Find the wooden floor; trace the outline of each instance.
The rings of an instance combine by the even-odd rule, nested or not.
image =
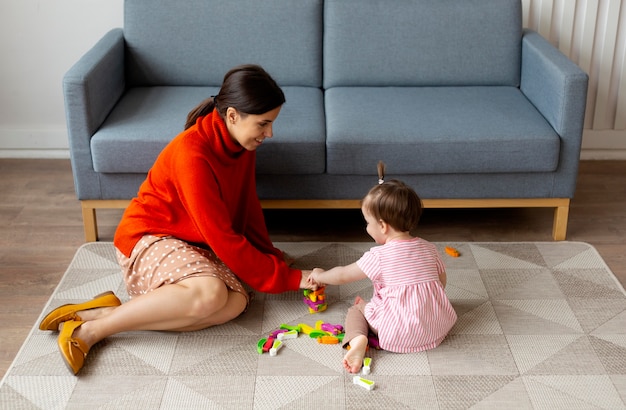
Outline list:
[[[0,159],[0,377],[4,374],[56,286],[78,247],[84,243],[80,203],[75,199],[71,169],[68,160],[48,160]],[[577,193],[572,203],[568,228],[568,240],[587,242],[595,246],[622,284],[626,286],[626,205],[626,161],[588,161],[581,164]],[[505,209],[443,210],[427,209],[423,217],[419,235],[429,240],[439,242],[472,241],[551,241],[552,211],[547,209]],[[266,213],[268,227],[273,241],[371,241],[365,232],[362,218],[358,210],[293,211],[273,210]],[[111,240],[122,212],[105,210],[98,213],[101,240]]]

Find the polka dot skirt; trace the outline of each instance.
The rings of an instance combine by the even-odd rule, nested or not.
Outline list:
[[[193,246],[183,241],[170,236],[162,237],[146,235],[136,244],[129,258],[116,249],[118,261],[122,269],[128,293],[130,297],[147,293],[163,285],[175,283],[193,276],[211,276],[221,279],[230,290],[243,294],[249,302],[249,295],[233,272],[217,257],[213,251]]]

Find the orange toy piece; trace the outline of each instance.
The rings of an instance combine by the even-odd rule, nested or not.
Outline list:
[[[317,338],[318,343],[323,344],[338,344],[340,339],[335,336],[331,336],[327,335],[326,336],[322,336]]]
[[[449,255],[453,257],[459,257],[460,255],[459,251],[456,249],[452,247],[448,246],[445,247],[445,252]]]

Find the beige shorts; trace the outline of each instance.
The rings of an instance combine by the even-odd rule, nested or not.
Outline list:
[[[234,273],[217,257],[213,251],[193,246],[183,241],[170,236],[160,237],[146,234],[135,246],[129,258],[116,249],[117,259],[122,269],[127,290],[130,297],[147,293],[154,290],[163,285],[175,283],[191,277],[210,276],[221,279],[230,290],[243,294],[249,303],[250,296]]]

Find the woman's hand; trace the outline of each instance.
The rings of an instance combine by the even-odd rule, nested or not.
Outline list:
[[[302,289],[317,290],[318,287],[316,283],[310,281],[309,279],[310,273],[311,275],[311,270],[302,270],[302,275],[300,284],[300,288]]]

